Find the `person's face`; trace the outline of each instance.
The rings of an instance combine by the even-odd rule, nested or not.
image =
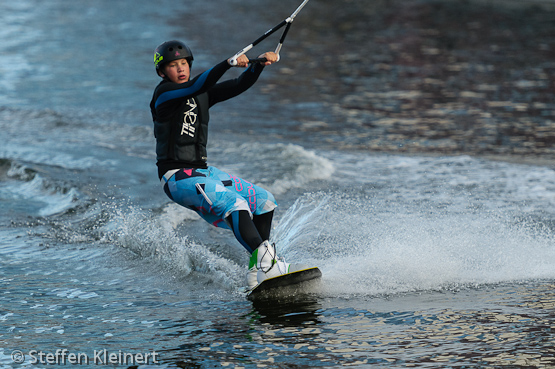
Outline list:
[[[172,61],[165,65],[161,74],[162,77],[167,77],[171,82],[178,83],[183,83],[188,81],[190,77],[190,70],[189,65],[186,59],[179,59]]]

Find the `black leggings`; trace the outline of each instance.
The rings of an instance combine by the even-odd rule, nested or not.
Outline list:
[[[273,211],[268,212],[260,215],[254,215],[252,219],[251,218],[249,212],[245,210],[240,210],[230,214],[226,219],[238,241],[251,253],[264,241],[269,239],[271,230],[271,226],[273,215]]]

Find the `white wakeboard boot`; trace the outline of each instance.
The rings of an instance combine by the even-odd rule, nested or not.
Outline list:
[[[302,264],[294,264],[286,263],[282,258],[278,258],[276,254],[275,245],[270,244],[269,241],[265,241],[252,253],[249,263],[249,269],[247,273],[247,279],[248,289],[251,290],[264,280],[270,278],[308,268],[307,266]]]

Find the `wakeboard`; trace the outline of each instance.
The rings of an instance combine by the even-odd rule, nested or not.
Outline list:
[[[247,293],[247,298],[251,301],[262,298],[269,298],[277,296],[286,289],[293,287],[300,287],[307,282],[321,278],[322,274],[318,267],[311,267],[309,268],[300,270],[267,279],[263,281]]]

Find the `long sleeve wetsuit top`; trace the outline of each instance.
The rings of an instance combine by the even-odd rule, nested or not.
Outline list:
[[[237,78],[218,83],[218,81],[230,67],[226,60],[187,82],[179,84],[164,80],[156,87],[150,106],[154,124],[154,134],[156,138],[156,146],[158,173],[160,178],[169,170],[184,168],[207,168],[207,155],[206,148],[208,136],[209,108],[218,103],[227,100],[240,94],[252,86],[257,80],[264,67],[259,64],[253,64],[248,68]]]

